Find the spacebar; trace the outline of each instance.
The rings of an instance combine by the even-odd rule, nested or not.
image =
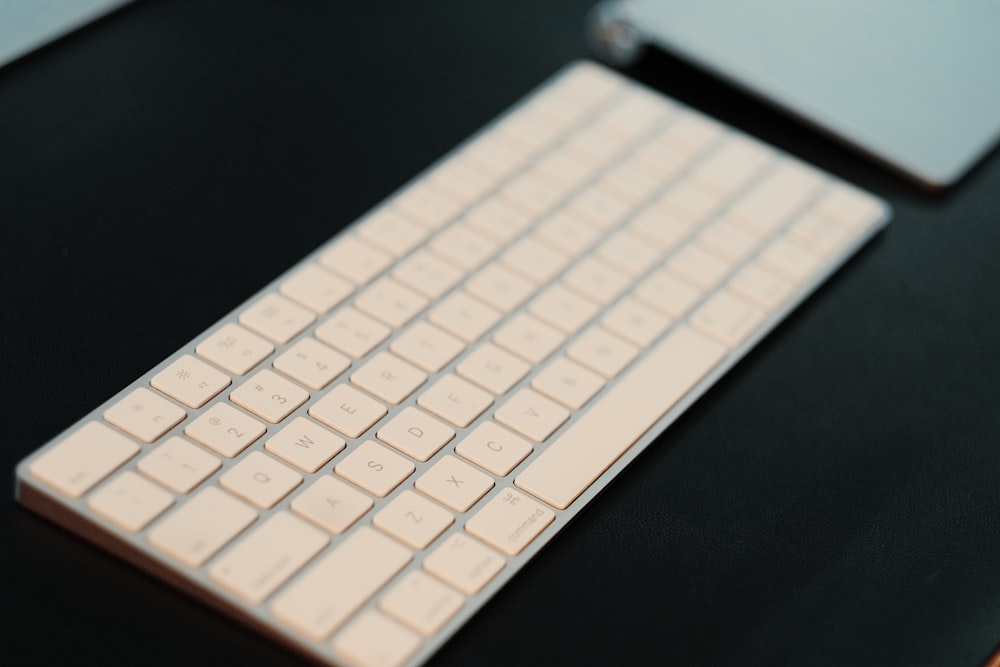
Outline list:
[[[708,372],[716,365],[726,352],[725,347],[685,327],[677,329],[656,345],[645,357],[530,464],[515,479],[515,485],[559,509],[565,509],[626,451]]]

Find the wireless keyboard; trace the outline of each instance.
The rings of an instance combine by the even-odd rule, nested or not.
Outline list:
[[[573,64],[496,121],[17,467],[17,496],[23,504],[322,663],[378,667],[422,663],[636,456],[890,218],[885,203],[796,159],[595,64]]]

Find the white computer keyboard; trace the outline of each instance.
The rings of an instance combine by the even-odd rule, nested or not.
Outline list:
[[[16,474],[20,502],[321,662],[365,667],[422,663],[651,441],[890,218],[883,202],[768,146],[594,64],[577,62],[166,360],[21,463]]]

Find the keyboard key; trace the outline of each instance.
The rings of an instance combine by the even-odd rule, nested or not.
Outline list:
[[[494,486],[493,479],[453,456],[447,455],[440,459],[415,482],[415,488],[435,500],[457,512],[465,512],[470,508]]]
[[[522,471],[514,481],[517,486],[559,509],[565,509],[705,375],[721,360],[727,350],[724,346],[681,326],[652,348],[647,356],[599,399]]]
[[[342,624],[412,559],[411,551],[365,525],[356,530],[280,593],[271,607],[274,617],[297,632],[315,641],[323,640]],[[371,649],[382,645],[381,641],[375,644],[366,641],[361,644]]]
[[[398,404],[425,382],[427,378],[426,373],[388,352],[380,352],[372,357],[351,375],[351,382],[382,400],[392,404]]]
[[[497,330],[493,337],[494,342],[501,347],[520,356],[535,365],[545,359],[563,343],[565,336],[562,332],[548,325],[529,314],[522,312],[515,316]]]
[[[473,230],[491,238],[495,241],[501,243],[507,243],[522,232],[532,223],[533,219],[528,215],[505,203],[498,198],[491,198],[470,210],[465,217],[464,222]]]
[[[531,389],[521,389],[498,408],[494,416],[497,421],[517,432],[537,442],[544,441],[569,418],[569,412],[561,406]]]
[[[305,472],[315,472],[346,447],[345,441],[331,431],[304,417],[297,417],[285,426],[280,431],[265,442],[265,450]]]
[[[585,297],[600,304],[607,305],[619,296],[629,284],[628,276],[619,271],[613,269],[591,257],[586,257],[567,271],[562,278],[563,283]]]
[[[265,369],[258,372],[242,384],[230,394],[230,400],[270,423],[278,423],[309,399],[309,393],[297,385],[273,372]]]
[[[274,346],[266,340],[235,324],[230,323],[225,325],[198,345],[196,349],[197,354],[235,375],[244,375],[273,352]]]
[[[763,312],[740,299],[725,292],[718,292],[692,314],[690,321],[692,326],[704,333],[709,335],[730,347],[736,347],[763,321]]]
[[[546,289],[528,304],[528,311],[542,321],[568,334],[576,333],[580,328],[594,317],[600,308],[596,304],[559,284],[553,284]]]
[[[483,343],[457,365],[456,372],[461,376],[474,382],[485,389],[497,395],[505,393],[531,370],[531,365],[514,355],[490,343]]]
[[[183,420],[187,414],[184,409],[144,388],[140,388],[133,391],[105,412],[104,419],[136,438],[147,443],[153,442]]]
[[[630,298],[624,298],[609,310],[601,320],[602,326],[615,334],[636,345],[643,348],[647,347],[666,330],[670,323],[670,320],[635,300]]]
[[[465,289],[472,295],[481,299],[487,304],[504,312],[509,312],[521,305],[532,293],[535,289],[532,283],[496,263],[492,263],[472,276],[465,285]]]
[[[460,378],[450,374],[442,377],[418,398],[418,405],[458,427],[466,427],[488,408],[493,402],[492,396],[483,390]]]
[[[465,534],[454,533],[435,549],[423,562],[423,568],[429,573],[467,595],[472,595],[478,592],[504,568],[506,562],[504,557]]]
[[[569,357],[608,378],[614,377],[635,358],[639,351],[637,347],[598,327],[593,327],[581,335],[576,341],[567,348],[566,352]]]
[[[408,219],[418,223],[430,229],[436,230],[441,228],[455,217],[462,209],[461,205],[453,199],[435,191],[426,183],[421,182],[411,185],[401,194],[396,197],[392,203],[393,208],[401,213]]]
[[[688,245],[673,255],[666,265],[669,271],[700,290],[706,291],[714,287],[724,278],[731,268],[729,263],[714,255],[704,251],[694,245]]]
[[[413,407],[407,407],[381,428],[378,432],[378,438],[402,452],[420,461],[426,461],[455,437],[455,431],[445,424]]]
[[[370,440],[364,442],[337,464],[334,472],[374,495],[384,497],[395,488],[415,470],[415,465],[406,458]]]
[[[429,232],[425,227],[410,221],[398,214],[386,208],[382,208],[365,218],[358,226],[358,236],[379,249],[398,258],[404,256],[426,240]]]
[[[153,483],[130,471],[123,471],[91,496],[88,501],[89,507],[125,530],[131,532],[139,531],[173,504],[174,496]]]
[[[767,245],[761,252],[758,259],[761,266],[781,276],[794,282],[802,282],[814,272],[821,264],[819,257],[783,238],[777,238]]]
[[[325,534],[287,512],[282,511],[273,515],[217,559],[207,571],[211,578],[250,604],[257,604],[265,599],[323,549],[330,540]]]
[[[352,293],[354,288],[350,282],[314,264],[310,264],[296,272],[293,276],[282,283],[279,288],[280,292],[287,297],[319,314],[325,313],[340,303]]]
[[[444,260],[425,250],[418,250],[397,265],[392,274],[397,281],[410,287],[430,298],[438,298],[452,288],[464,275],[462,271],[449,264]]]
[[[493,422],[486,421],[479,425],[456,446],[456,453],[497,476],[505,476],[534,450],[532,445],[526,440],[502,428]]]
[[[336,534],[342,534],[373,506],[372,499],[349,485],[329,475],[323,475],[293,499],[290,506],[294,512],[330,532]]]
[[[466,523],[465,530],[511,557],[524,550],[555,518],[554,512],[514,488],[508,487],[501,490]]]
[[[358,438],[388,413],[385,406],[348,385],[341,384],[336,386],[307,410],[310,416],[351,438]]]
[[[380,322],[350,307],[345,307],[338,310],[329,318],[316,328],[315,332],[316,338],[349,356],[355,358],[359,358],[365,355],[389,336],[391,329]]]
[[[302,475],[271,457],[259,451],[254,451],[245,456],[235,465],[227,470],[220,478],[219,482],[221,486],[236,495],[263,509],[272,507],[303,482]]]
[[[226,403],[217,403],[204,412],[185,428],[184,433],[192,439],[229,458],[236,456],[266,432],[265,425]]]
[[[221,467],[221,460],[180,437],[174,436],[156,448],[138,462],[137,467],[140,472],[177,493],[187,494]]]
[[[148,536],[150,544],[167,555],[190,567],[199,567],[258,518],[257,511],[214,486],[204,489],[153,527]]]
[[[276,343],[285,343],[303,330],[315,320],[313,312],[278,294],[269,294],[246,310],[241,314],[239,320],[241,324]]]
[[[631,276],[636,277],[644,273],[656,263],[661,256],[659,251],[626,231],[622,231],[614,234],[597,247],[596,254],[610,266]]]
[[[152,378],[149,384],[159,391],[191,408],[199,408],[231,384],[230,378],[225,374],[190,355],[184,355]]]
[[[392,352],[428,372],[437,372],[461,353],[465,346],[462,340],[426,322],[419,321],[394,339],[390,346]]]
[[[467,342],[478,340],[483,334],[494,326],[501,318],[500,312],[463,292],[455,292],[450,295],[429,313],[429,319],[435,324]]]
[[[786,300],[793,290],[793,283],[775,275],[754,263],[745,267],[736,274],[729,283],[729,287],[734,293],[746,298],[765,310],[773,310]]]
[[[634,293],[635,299],[674,319],[679,319],[689,311],[702,295],[700,290],[665,271],[656,271],[640,283]]]
[[[469,224],[458,224],[450,227],[439,234],[431,242],[431,248],[437,255],[467,271],[477,268],[485,263],[497,251],[497,244],[485,235],[473,230]]]
[[[560,272],[568,263],[568,258],[535,239],[530,237],[526,237],[517,242],[501,254],[500,262],[510,269],[531,281],[537,284],[545,283]]]
[[[392,263],[392,258],[389,254],[382,251],[354,236],[347,236],[339,240],[320,256],[320,262],[323,266],[359,286],[367,284],[375,277],[383,272]]]
[[[361,311],[392,327],[397,328],[401,327],[427,306],[428,300],[420,294],[389,278],[384,278],[363,290],[355,300],[355,306]]]
[[[414,570],[407,574],[382,597],[379,606],[383,612],[426,637],[434,635],[464,604],[465,597],[419,570]]]
[[[339,658],[358,667],[399,667],[416,652],[420,645],[421,641],[418,635],[375,611],[367,611],[362,614],[334,639],[332,646],[334,654]]]
[[[69,497],[78,498],[138,453],[140,449],[137,444],[109,427],[97,422],[88,422],[32,463],[30,469],[32,474]]]
[[[564,357],[559,357],[551,362],[538,374],[532,379],[531,386],[537,391],[571,409],[577,409],[581,407],[595,395],[605,384],[604,379],[599,375]]]
[[[299,340],[274,360],[273,364],[275,369],[312,389],[317,390],[324,388],[350,366],[350,359],[309,336]]]
[[[374,516],[372,522],[379,529],[415,549],[422,549],[427,546],[450,525],[455,521],[453,515],[439,506],[412,491],[404,490],[398,494]]]

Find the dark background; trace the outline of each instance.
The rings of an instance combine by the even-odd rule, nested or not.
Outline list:
[[[629,74],[883,196],[895,207],[895,221],[681,419],[437,655],[433,665],[589,664],[712,665],[981,665],[1000,638],[1000,419],[997,408],[1000,268],[1000,158],[995,153],[947,195],[930,196],[799,124],[667,56],[654,55]],[[581,24],[590,0],[497,2],[141,1],[0,71],[0,407],[0,466],[4,471],[183,344],[570,60],[587,55]],[[21,509],[9,496],[0,506],[0,566],[4,651],[17,664],[296,664],[298,657]]]

